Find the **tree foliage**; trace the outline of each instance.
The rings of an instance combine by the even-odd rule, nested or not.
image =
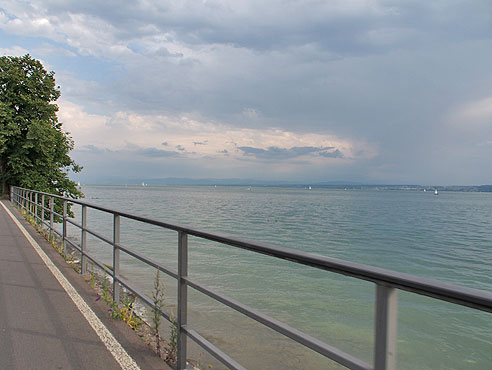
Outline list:
[[[58,107],[54,102],[60,97],[60,90],[55,84],[54,72],[47,72],[40,61],[34,59],[28,54],[22,57],[12,57],[8,56],[0,57],[0,188],[3,193],[8,193],[10,185],[14,185],[73,198],[83,196],[76,184],[68,178],[68,171],[78,172],[82,169],[70,158],[69,153],[74,148],[74,142],[68,133],[64,132],[56,114]]]

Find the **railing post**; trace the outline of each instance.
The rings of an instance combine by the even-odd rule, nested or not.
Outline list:
[[[396,370],[396,351],[397,329],[397,289],[383,285],[377,284],[376,289],[375,332],[375,354],[374,358],[375,364],[375,370]]]
[[[66,245],[67,227],[67,220],[66,222],[67,214],[67,201],[65,200],[63,200],[63,214],[62,233],[62,240],[63,252],[66,257],[67,255]]]
[[[187,324],[187,286],[184,281],[183,278],[187,277],[188,273],[188,241],[187,234],[183,232],[178,232],[178,277],[177,281],[178,285],[177,329],[178,333],[177,344],[177,360],[176,369],[181,370],[186,369],[187,343],[186,335],[183,329]]]
[[[33,192],[31,191],[29,191],[29,215],[33,216],[32,215],[33,211],[33,200],[32,202]]]
[[[86,257],[85,255],[86,251],[86,240],[87,232],[86,234],[87,218],[87,207],[84,205],[82,205],[82,220],[81,241],[81,274],[83,275],[87,274]]]
[[[45,207],[45,196],[46,195],[42,194],[41,199],[42,206],[41,215],[41,227],[44,228],[44,223]]]
[[[14,193],[13,186],[10,186],[10,201],[15,204],[13,196]]]
[[[50,197],[50,233],[49,231],[50,239],[50,243],[54,235],[53,229],[54,227],[54,198],[52,197]]]
[[[37,226],[38,220],[38,194],[36,191],[35,196],[35,207],[34,205],[35,209],[35,222]]]
[[[119,304],[120,298],[120,285],[118,281],[119,277],[119,259],[120,251],[118,246],[120,242],[120,216],[114,213],[113,232],[113,301]]]

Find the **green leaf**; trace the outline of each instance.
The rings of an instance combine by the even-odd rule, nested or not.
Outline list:
[[[56,114],[58,107],[55,103],[60,96],[60,92],[55,83],[54,72],[47,72],[40,61],[34,59],[28,54],[21,57],[14,57],[8,56],[0,57],[0,190],[4,193],[8,193],[10,185],[14,185],[73,198],[78,198],[83,196],[75,183],[68,178],[69,171],[78,172],[83,169],[70,158],[69,153],[74,148],[74,143],[68,133],[64,132]],[[57,212],[61,212],[61,204],[57,204]]]

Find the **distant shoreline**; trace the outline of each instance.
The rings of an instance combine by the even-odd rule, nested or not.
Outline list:
[[[436,190],[440,191],[467,192],[492,192],[492,185],[469,185],[465,186],[455,185],[438,186],[422,185],[388,185],[382,184],[378,185],[360,184],[337,184],[315,183],[308,184],[262,183],[255,182],[233,183],[222,182],[218,181],[214,182],[205,180],[204,181],[187,179],[183,182],[175,181],[168,182],[150,179],[142,182],[147,186],[198,186],[237,187],[268,187],[291,188],[300,188],[325,189],[358,190],[396,190],[419,191],[432,191]],[[88,183],[83,185],[96,186],[119,186],[142,187],[141,182],[130,182],[126,183],[117,182],[113,183],[105,182],[99,183]]]

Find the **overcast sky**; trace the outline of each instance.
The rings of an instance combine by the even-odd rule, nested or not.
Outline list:
[[[85,168],[75,179],[84,182],[125,181],[129,179],[173,177],[290,180],[305,183],[320,181],[348,181],[401,184],[492,184],[492,0],[469,0],[413,1],[325,0],[172,1],[156,0],[68,0],[3,1],[0,5],[0,54],[19,56],[28,53],[42,61],[47,69],[53,70],[61,91],[59,118],[77,143],[71,156]]]

